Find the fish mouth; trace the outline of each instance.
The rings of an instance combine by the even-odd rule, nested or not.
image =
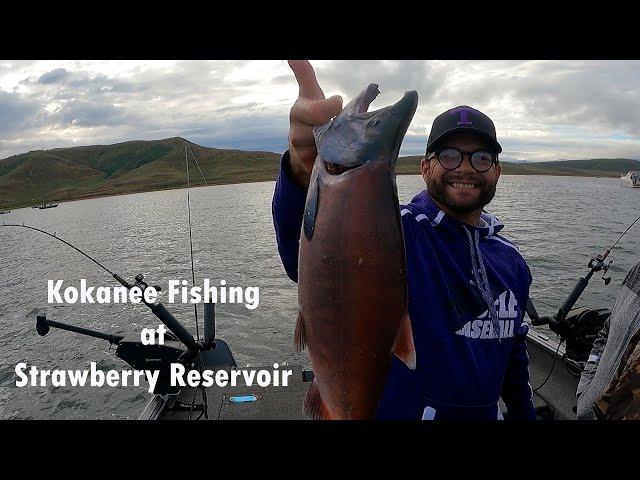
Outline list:
[[[375,147],[385,145],[391,145],[390,160],[395,165],[404,138],[417,108],[418,102],[418,95],[416,91],[409,91],[405,92],[402,98],[394,104],[380,109],[368,112],[368,108],[379,92],[376,84],[372,84],[366,89],[361,106],[363,110],[354,116],[358,118],[369,119],[370,122],[379,122],[376,137],[373,143]],[[380,148],[381,152],[385,148]]]
[[[352,170],[359,167],[361,165],[352,166],[348,167],[340,164],[326,161],[324,161],[324,165],[327,172],[331,175],[339,175],[347,171]]]
[[[395,129],[395,141],[393,153],[394,162],[396,161],[403,140],[417,108],[418,102],[418,95],[416,91],[407,91],[404,95],[397,103],[387,108],[391,109],[391,115],[395,122],[390,122],[389,129]]]

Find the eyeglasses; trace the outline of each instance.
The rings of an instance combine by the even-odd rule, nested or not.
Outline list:
[[[429,159],[436,157],[441,166],[447,170],[456,170],[462,163],[464,154],[470,156],[470,162],[472,166],[477,172],[482,173],[488,171],[495,162],[497,162],[497,156],[489,152],[481,150],[473,152],[462,152],[453,148],[448,148],[437,152],[433,152],[429,155]]]

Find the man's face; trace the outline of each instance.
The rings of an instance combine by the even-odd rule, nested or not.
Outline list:
[[[469,155],[463,155],[463,160],[460,166],[454,170],[445,170],[435,157],[430,160],[423,159],[421,165],[422,174],[426,184],[429,195],[437,202],[447,207],[453,212],[459,214],[467,214],[481,209],[491,201],[495,194],[497,182],[501,173],[500,165],[493,165],[487,172],[478,172],[471,166]],[[462,152],[474,152],[480,150],[492,152],[491,148],[481,136],[466,132],[462,133],[454,133],[446,137],[439,145],[439,149],[454,148]]]

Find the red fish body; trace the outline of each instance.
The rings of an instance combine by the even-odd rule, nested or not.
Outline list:
[[[332,419],[365,419],[374,417],[394,352],[411,367],[415,369],[415,354],[407,308],[407,276],[404,243],[395,178],[395,165],[400,145],[417,105],[417,94],[409,91],[399,103],[375,112],[365,112],[377,92],[377,86],[371,85],[329,125],[321,127],[316,133],[318,151],[307,196],[299,252],[299,316],[295,340],[299,348],[307,346],[315,377],[305,400],[304,411],[313,418]]]

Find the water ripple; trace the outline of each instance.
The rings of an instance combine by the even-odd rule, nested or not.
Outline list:
[[[0,419],[25,418],[87,419],[135,419],[150,397],[145,388],[14,387],[14,367],[18,361],[48,369],[86,369],[93,360],[103,369],[127,369],[105,342],[54,329],[44,339],[35,333],[35,315],[44,311],[49,318],[88,328],[120,334],[137,332],[144,327],[155,327],[159,323],[145,307],[131,304],[87,305],[47,305],[47,279],[61,279],[76,286],[83,277],[90,285],[114,286],[109,276],[75,251],[47,237],[23,229],[3,228],[0,232]],[[238,364],[297,363],[309,368],[307,354],[296,352],[292,341],[297,311],[297,287],[286,276],[278,258],[271,215],[272,182],[206,187],[191,190],[194,251],[196,278],[225,279],[228,285],[260,286],[260,307],[251,311],[240,305],[221,305],[218,309],[218,334],[232,346]],[[530,291],[540,314],[554,313],[579,276],[585,275],[588,259],[610,245],[640,211],[640,191],[620,188],[618,180],[535,176],[502,176],[496,197],[488,209],[505,223],[503,234],[518,245],[531,268],[534,280]],[[52,210],[20,209],[12,211],[12,222],[24,223],[57,233],[129,280],[142,272],[150,283],[160,285],[165,293],[169,279],[190,279],[188,228],[185,211],[186,190],[173,190],[68,202]],[[610,306],[626,273],[640,258],[640,228],[633,230],[613,253],[612,283],[608,288],[595,276],[580,302],[589,306]],[[399,198],[404,204],[423,188],[421,176],[398,177]],[[168,306],[187,328],[194,331],[192,305],[175,304]]]

